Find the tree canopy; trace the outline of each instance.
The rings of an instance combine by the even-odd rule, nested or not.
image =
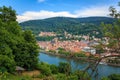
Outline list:
[[[19,66],[23,67],[27,69],[34,69],[36,66],[38,62],[38,54],[39,48],[37,44],[34,36],[31,32],[32,31],[23,31],[16,20],[16,11],[11,8],[12,7],[8,7],[2,6],[4,7],[0,7],[0,69],[4,68],[3,67],[8,71],[10,72],[16,69],[15,68],[16,65]]]

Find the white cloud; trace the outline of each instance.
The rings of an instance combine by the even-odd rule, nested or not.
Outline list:
[[[108,9],[110,8],[107,6],[92,6],[94,7],[90,7],[80,10],[74,12],[80,17],[84,17],[95,16],[107,16],[109,13]]]
[[[45,0],[38,0],[38,2],[43,3],[41,2],[45,2]]]
[[[57,17],[57,16],[61,17],[65,16],[63,17],[78,17],[76,15],[70,14],[70,13],[66,11],[58,12],[48,11],[42,10],[38,12],[28,11],[21,15],[18,15],[17,18],[18,22],[20,22],[28,20],[39,19],[43,19],[53,17]]]
[[[73,18],[78,17],[82,17],[97,16],[107,16],[109,13],[108,8],[110,7],[104,6],[92,6],[94,7],[89,7],[84,9],[75,11],[74,14],[67,11],[56,12],[50,11],[42,10],[38,12],[32,11],[28,11],[22,14],[23,15],[18,15],[17,17],[17,21],[20,22],[26,21],[29,20],[39,19],[43,19],[53,17],[59,17],[57,16],[62,17],[75,17]]]

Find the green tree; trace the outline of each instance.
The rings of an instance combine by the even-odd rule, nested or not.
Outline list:
[[[15,60],[17,63],[17,65],[22,66],[27,69],[35,69],[36,66],[38,62],[38,56],[39,48],[37,44],[34,36],[31,32],[32,31],[24,31],[22,35],[23,37],[22,36],[23,40],[24,41],[22,41],[17,44],[17,48],[16,48],[15,52],[14,56],[15,54]]]
[[[59,69],[60,74],[61,73],[65,73],[66,75],[70,75],[71,71],[71,65],[69,63],[61,62],[60,62],[58,67]]]
[[[50,64],[50,68],[53,74],[57,74],[58,72],[58,67],[56,65],[52,64],[51,66]]]
[[[16,11],[11,9],[13,8],[12,7],[8,7],[5,6],[1,7],[0,8],[0,18],[3,22],[16,21],[17,17],[16,19]]]
[[[3,6],[4,7],[0,7],[0,69],[4,67],[7,71],[12,72],[14,70],[16,65],[19,66],[23,67],[27,69],[35,69],[37,65],[38,61],[38,54],[39,50],[38,50],[39,48],[35,39],[35,37],[32,33],[31,31],[23,31],[16,20],[16,14],[15,9],[14,11],[11,7],[7,7]]]
[[[4,26],[6,25],[3,23],[2,22],[0,19],[0,29],[1,27],[0,32],[0,69],[3,67],[7,69],[7,71],[11,72],[13,69],[15,65],[14,56],[12,53],[12,49],[11,48],[9,44],[8,46],[8,44],[10,40],[11,36],[7,30],[6,30]]]
[[[101,80],[120,80],[120,74],[112,74],[107,77],[103,77]]]
[[[113,24],[114,25],[110,24],[102,24],[104,27],[104,33],[108,44],[105,45],[106,48],[107,46],[107,51],[108,49],[110,53],[120,53],[120,34],[119,36],[120,32],[120,20],[118,20],[118,21]]]
[[[42,74],[48,76],[52,74],[52,72],[50,68],[50,65],[46,63],[42,62],[37,65],[37,69],[41,71]]]
[[[109,78],[105,77],[104,77],[100,80],[111,80]]]
[[[111,80],[120,80],[120,74],[112,74],[107,77]]]
[[[78,79],[79,80],[91,80],[91,79],[88,73],[86,71],[84,75],[83,76],[83,71],[77,70],[72,74],[77,75]]]
[[[120,14],[119,16],[120,12],[115,9],[117,8],[111,7],[110,7],[109,11],[110,9],[110,17],[111,15],[114,19],[115,17],[115,22],[112,24],[106,24],[102,23],[101,26],[103,27],[102,32],[103,32],[103,36],[105,39],[104,45],[103,42],[100,42],[103,44],[100,44],[100,46],[96,46],[96,49],[98,47],[98,50],[101,50],[112,54],[110,55],[106,55],[103,57],[98,58],[94,59],[95,60],[91,63],[89,63],[89,65],[85,68],[84,72],[88,70],[91,70],[90,77],[94,75],[97,79],[98,74],[97,70],[98,72],[97,66],[98,66],[100,61],[103,59],[110,57],[118,57],[119,59],[120,55]],[[111,53],[115,53],[115,55],[113,54]]]
[[[111,6],[109,9],[110,13],[110,17],[111,16],[114,18],[116,18],[116,22],[113,23],[115,24],[102,24],[103,28],[104,26],[103,31],[105,37],[106,37],[108,45],[107,43],[106,47],[108,48],[107,51],[108,49],[110,53],[116,53],[120,54],[120,12],[117,10],[115,10],[117,9]],[[120,2],[119,5],[120,7]]]

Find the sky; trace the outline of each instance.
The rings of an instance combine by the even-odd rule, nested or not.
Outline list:
[[[78,18],[83,17],[100,16],[108,16],[109,12],[109,7],[112,6],[116,6],[118,4],[119,0],[0,0],[0,6],[1,8],[4,4],[4,6],[9,6],[7,7],[11,6],[15,11],[16,9],[17,17],[17,21],[19,22],[28,21],[26,20],[42,19],[54,17],[69,17]]]

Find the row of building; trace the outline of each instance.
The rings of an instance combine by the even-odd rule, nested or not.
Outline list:
[[[59,41],[55,40],[53,41],[39,41],[38,43],[40,47],[41,48],[47,50],[45,51],[54,50],[55,51],[59,48],[63,48],[67,51],[74,52],[78,52],[82,51],[92,53],[90,54],[95,54],[96,52],[97,51],[93,48],[89,47],[89,41],[76,41],[78,40],[74,41]]]

